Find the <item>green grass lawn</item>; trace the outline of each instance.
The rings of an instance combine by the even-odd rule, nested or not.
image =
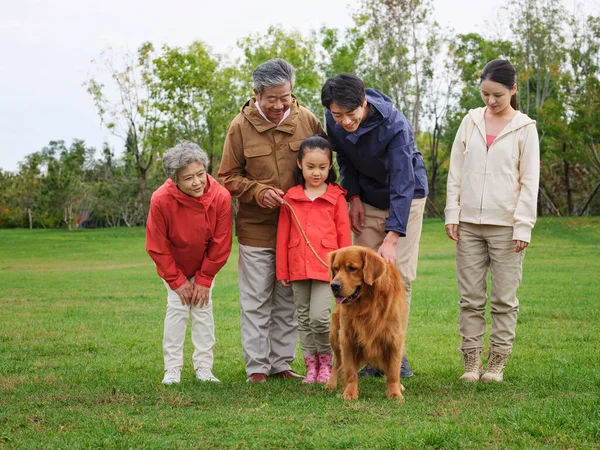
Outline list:
[[[503,448],[600,448],[600,218],[584,219],[539,219],[525,262],[524,279],[519,294],[521,305],[515,347],[501,385],[465,385],[458,381],[462,368],[458,330],[458,299],[454,269],[454,244],[446,238],[441,221],[426,220],[422,239],[418,279],[414,284],[407,350],[416,377],[405,381],[405,404],[386,399],[383,379],[360,380],[361,399],[344,403],[338,393],[288,380],[271,380],[263,385],[247,385],[240,343],[236,249],[218,277],[213,293],[216,339],[214,372],[222,384],[195,382],[191,362],[192,346],[188,335],[185,351],[186,364],[180,386],[162,387],[162,332],[167,292],[144,250],[144,229],[63,230],[0,230],[0,448],[272,448]],[[293,368],[304,374],[303,364],[297,359]]]

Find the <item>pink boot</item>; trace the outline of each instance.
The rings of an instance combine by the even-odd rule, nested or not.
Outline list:
[[[312,356],[304,357],[307,369],[307,373],[305,379],[304,377],[303,383],[314,383],[317,381],[317,377],[319,373],[319,362],[318,355],[310,355]]]
[[[318,374],[316,381],[319,383],[326,383],[331,375],[331,370],[332,372],[331,366],[332,354],[318,354],[319,366]]]

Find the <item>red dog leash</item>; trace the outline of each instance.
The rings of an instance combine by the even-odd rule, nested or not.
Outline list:
[[[314,248],[310,242],[293,208],[287,201],[283,200],[281,204],[287,206],[292,214],[299,229],[307,245],[310,249],[314,255],[322,265],[329,269],[328,264],[323,261]]]

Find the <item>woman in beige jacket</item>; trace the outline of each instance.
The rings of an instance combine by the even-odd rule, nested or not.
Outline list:
[[[522,263],[535,221],[539,178],[539,143],[535,121],[516,109],[516,71],[507,60],[493,60],[484,67],[480,80],[481,95],[486,107],[471,110],[463,119],[452,148],[447,186],[446,221],[446,234],[457,243],[457,278],[460,295],[460,331],[465,367],[461,380],[472,382],[499,382],[503,380],[503,371],[514,341],[519,301],[516,295],[522,276]],[[488,269],[492,273],[492,288],[490,298],[492,323],[487,371],[483,373],[481,357],[486,329],[485,310],[487,298],[487,285],[486,278]]]

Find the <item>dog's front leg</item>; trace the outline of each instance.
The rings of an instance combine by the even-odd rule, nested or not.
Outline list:
[[[402,392],[403,388],[400,382],[401,354],[393,354],[385,366],[384,365],[384,370],[386,378],[386,394],[387,398],[397,398],[401,400],[403,399]]]
[[[350,400],[357,399],[359,394],[358,387],[358,367],[361,357],[361,352],[356,349],[352,342],[348,339],[341,339],[342,365],[342,373],[343,391],[342,398],[345,400]]]

